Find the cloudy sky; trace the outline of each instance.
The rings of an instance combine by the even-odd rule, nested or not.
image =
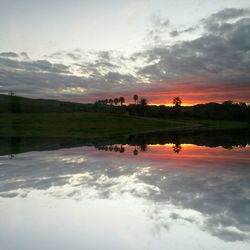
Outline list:
[[[137,94],[148,99],[150,104],[169,104],[174,96],[180,96],[185,104],[203,103],[213,101],[220,102],[226,100],[250,102],[250,0],[178,0],[174,1],[166,0],[51,0],[0,0],[0,93],[7,93],[11,91],[18,95],[36,98],[46,98],[75,101],[84,103],[93,102],[101,98],[110,98],[124,96],[128,102],[132,102],[132,94]]]

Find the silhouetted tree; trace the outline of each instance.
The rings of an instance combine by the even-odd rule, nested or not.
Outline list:
[[[222,105],[229,106],[233,105],[233,101],[231,100],[226,100],[228,101],[224,101],[222,104]]]
[[[148,103],[146,98],[141,98],[140,103],[142,106],[146,106]]]
[[[240,102],[239,105],[244,108],[247,108],[247,106],[245,102]]]
[[[177,109],[178,108],[181,106],[182,102],[181,98],[180,97],[176,97],[173,99],[173,103]]]
[[[138,100],[138,95],[136,93],[133,97],[133,98],[135,102],[136,105]]]
[[[118,97],[117,99],[116,97],[114,100],[115,105],[117,105],[119,101]]]
[[[173,117],[176,118],[179,116],[181,106],[182,102],[181,98],[180,97],[176,97],[173,99],[174,109],[172,111]]]
[[[125,98],[123,97],[121,97],[120,96],[119,101],[121,104],[122,106],[125,101]]]

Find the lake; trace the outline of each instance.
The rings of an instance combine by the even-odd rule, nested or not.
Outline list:
[[[125,137],[88,140],[79,139],[13,138],[0,138],[1,145],[0,152],[0,249],[30,249],[34,250],[65,249],[181,249],[189,250],[218,249],[250,249],[250,141],[249,131],[228,131],[223,133],[219,132],[207,132],[192,134],[177,134],[155,133]]]

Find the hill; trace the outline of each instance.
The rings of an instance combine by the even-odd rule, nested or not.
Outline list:
[[[16,96],[12,96],[0,94],[0,113],[30,113],[53,112],[69,112],[86,111],[90,111],[93,104],[82,104],[78,103],[66,102],[56,100],[42,99],[34,99]]]

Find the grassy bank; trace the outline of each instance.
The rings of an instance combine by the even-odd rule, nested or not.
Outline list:
[[[83,138],[106,137],[139,133],[150,132],[160,130],[210,130],[225,129],[246,128],[248,123],[239,122],[217,121],[184,120],[167,120],[119,115],[103,113],[41,113],[31,114],[19,113],[17,114],[0,114],[0,136],[5,136],[46,137],[74,137]]]

